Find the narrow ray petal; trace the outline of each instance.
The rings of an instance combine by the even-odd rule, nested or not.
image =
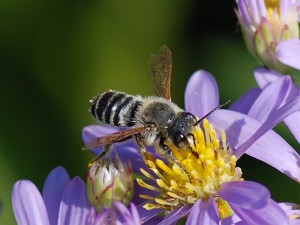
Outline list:
[[[219,216],[217,211],[217,207],[216,203],[214,199],[210,198],[208,202],[207,202],[203,200],[198,200],[193,206],[189,215],[186,223],[187,225],[191,225],[206,224],[215,225],[219,224]]]
[[[87,195],[86,190],[86,186],[84,182],[78,177],[75,177],[70,181],[65,190],[63,194],[59,212],[58,225],[79,225],[84,224],[89,213],[90,204],[89,204]]]
[[[263,89],[268,85],[271,83],[275,82],[277,80],[282,77],[282,73],[281,75],[279,72],[269,69],[265,67],[257,67],[254,72],[254,76],[258,85],[261,89]]]
[[[185,107],[186,111],[190,112],[196,115],[201,118],[210,111],[219,105],[219,95],[218,86],[213,76],[209,73],[203,70],[197,70],[192,76],[189,80],[186,88],[185,97]]]
[[[300,142],[300,112],[296,112],[286,118],[284,120],[285,123],[294,136],[298,142],[299,144]]]
[[[60,203],[63,193],[64,190],[66,186],[70,180],[68,173],[63,167],[58,167],[51,171],[51,172],[46,179],[43,190],[43,196],[46,206],[49,217],[50,223],[52,225],[56,225],[57,223],[59,208]]]
[[[39,191],[35,185],[31,181],[23,180],[19,181],[14,185],[12,195],[12,202],[15,216],[18,224],[25,225],[38,225],[42,224],[45,225],[49,225],[49,221],[45,204]]]
[[[283,210],[279,207],[277,203],[270,199],[269,200],[268,204],[264,207],[260,209],[256,210],[247,209],[238,207],[232,203],[231,207],[239,217],[247,224],[271,225],[286,225],[290,224],[290,223],[286,215]]]
[[[245,114],[246,114],[250,111],[249,110],[254,102],[261,93],[261,90],[258,88],[254,88],[250,90],[247,93],[242,96],[229,107],[230,110],[238,112]]]
[[[292,90],[293,84],[292,80],[290,76],[285,76],[280,78],[276,81],[267,86],[263,91],[258,97],[251,107],[248,113],[249,116],[261,122],[263,122],[268,118],[271,113],[278,109],[287,98]]]

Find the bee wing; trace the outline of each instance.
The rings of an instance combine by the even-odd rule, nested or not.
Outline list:
[[[160,49],[158,54],[155,54],[151,55],[151,57],[149,61],[149,70],[148,74],[152,82],[153,87],[156,95],[162,97],[166,99],[171,100],[171,96],[170,89],[172,71],[173,67],[172,62],[172,53],[170,49],[167,45],[163,45]]]
[[[109,134],[105,136],[94,139],[88,142],[82,149],[83,150],[90,150],[98,147],[115,143],[124,141],[130,138],[134,135],[138,134],[148,129],[148,127],[146,126],[140,126],[142,127],[137,127],[130,129],[126,130],[118,131],[114,133]]]

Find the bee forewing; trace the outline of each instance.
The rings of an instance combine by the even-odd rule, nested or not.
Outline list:
[[[157,54],[153,54],[150,59],[149,64],[149,70],[148,74],[152,82],[153,88],[157,96],[163,97],[166,99],[171,100],[170,86],[171,82],[172,71],[173,67],[172,62],[172,53],[170,49],[167,45],[163,45],[160,49],[159,53]]]
[[[101,146],[107,145],[115,143],[124,141],[131,138],[132,136],[140,133],[144,131],[149,127],[146,126],[140,126],[142,127],[137,127],[130,129],[120,131],[114,132],[116,133],[109,134],[105,136],[94,139],[90,141],[84,146],[83,146],[82,150],[91,150]]]

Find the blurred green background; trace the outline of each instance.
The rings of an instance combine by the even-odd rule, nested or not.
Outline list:
[[[90,99],[98,93],[111,89],[123,91],[131,94],[152,95],[151,85],[146,74],[148,66],[147,62],[151,53],[157,52],[161,45],[167,44],[172,47],[174,58],[174,73],[172,87],[173,101],[182,107],[185,85],[191,74],[199,68],[210,71],[216,78],[219,85],[222,101],[229,99],[233,101],[249,89],[256,86],[253,76],[253,69],[259,65],[247,51],[242,39],[234,12],[235,1],[175,1],[167,0],[137,1],[97,1],[65,0],[39,1],[1,0],[0,5],[0,100],[1,104],[0,117],[0,198],[3,204],[0,214],[0,224],[15,224],[11,203],[11,191],[14,183],[21,179],[30,179],[42,190],[44,180],[49,172],[58,165],[62,165],[68,170],[71,177],[78,175],[84,178],[86,167],[92,155],[82,151],[81,131],[84,126],[94,123],[88,111]],[[275,200],[299,202],[299,189],[296,183],[270,167],[249,157],[243,157],[239,164],[242,168],[246,179],[259,181],[270,189]],[[299,146],[283,125],[275,130],[284,134],[288,141],[298,150]]]

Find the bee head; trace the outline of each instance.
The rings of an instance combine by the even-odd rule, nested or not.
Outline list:
[[[176,115],[176,116],[171,125],[169,126],[168,131],[169,137],[175,146],[179,148],[180,149],[190,149],[191,145],[195,145],[195,139],[193,134],[195,129],[195,125],[197,124],[197,120],[195,116],[193,114],[186,112],[181,112]]]

